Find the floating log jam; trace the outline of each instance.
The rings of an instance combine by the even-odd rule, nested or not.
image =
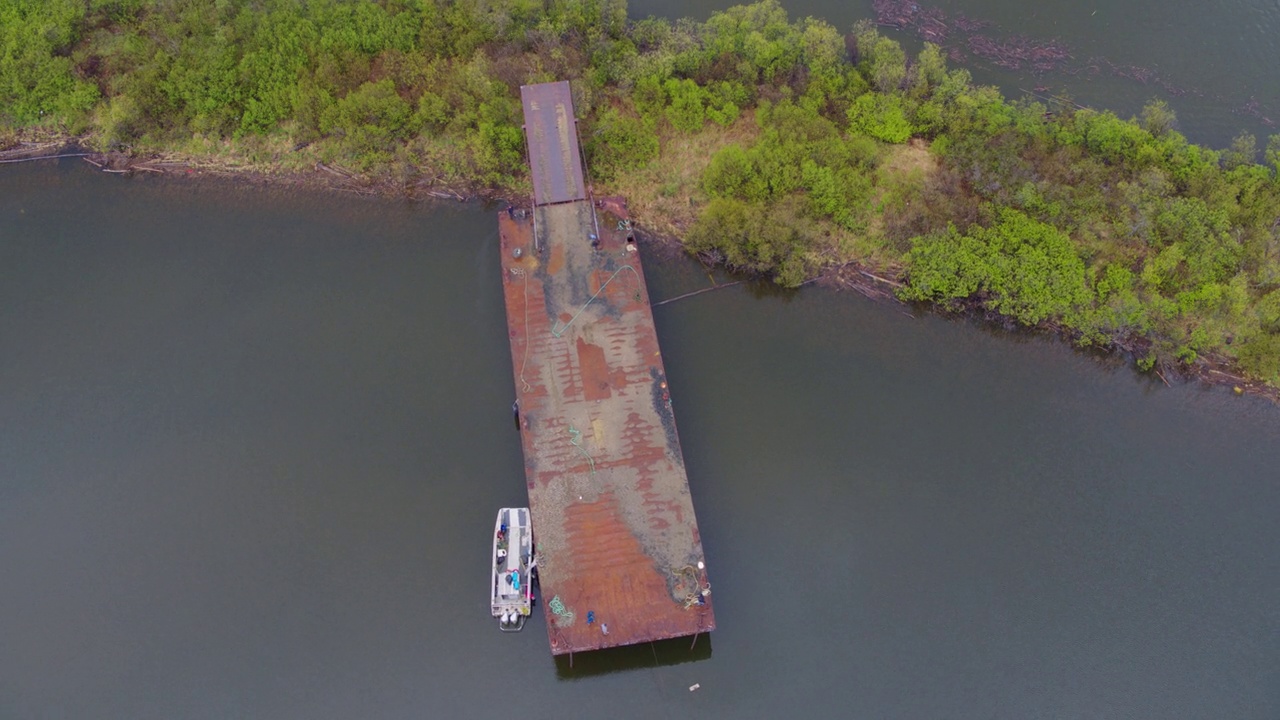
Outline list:
[[[1104,57],[1091,57],[1082,62],[1075,60],[1068,45],[1054,39],[1037,39],[1019,35],[1000,37],[979,32],[995,25],[991,22],[957,14],[950,17],[941,7],[928,5],[912,0],[872,0],[877,25],[913,33],[921,39],[939,45],[952,63],[965,63],[976,58],[1008,70],[1028,70],[1038,75],[1054,72],[1095,77],[1104,74],[1148,85],[1156,85],[1173,97],[1192,96],[1211,99],[1226,107],[1232,107],[1235,114],[1251,117],[1271,128],[1278,124],[1273,118],[1280,115],[1252,97],[1241,105],[1237,100],[1176,84],[1164,78],[1153,68],[1115,62]]]

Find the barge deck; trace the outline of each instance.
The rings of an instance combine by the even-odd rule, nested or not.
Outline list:
[[[536,540],[542,602],[552,653],[558,655],[708,632],[715,627],[709,582],[641,262],[624,207],[619,201],[598,208],[585,184],[568,82],[522,87],[526,135],[534,181],[533,208],[499,212],[503,284],[530,507]]]

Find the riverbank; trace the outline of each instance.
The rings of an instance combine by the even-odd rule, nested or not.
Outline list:
[[[105,173],[127,176],[133,173],[159,175],[181,180],[217,177],[243,183],[281,188],[345,193],[371,197],[393,197],[424,201],[528,202],[495,190],[441,187],[428,184],[405,185],[361,175],[345,169],[317,163],[311,170],[287,169],[298,162],[276,166],[258,164],[251,161],[161,155],[138,157],[125,154],[86,151],[86,139],[45,134],[27,136],[0,153],[0,163],[76,157]],[[1029,329],[1012,318],[990,310],[979,299],[958,303],[909,302],[900,297],[910,282],[902,265],[846,260],[828,265],[802,284],[818,283],[832,289],[856,293],[874,301],[900,305],[904,314],[914,317],[923,312],[968,316],[1004,330],[1050,334],[1068,342],[1079,342],[1079,332],[1060,323],[1046,322]],[[1147,370],[1169,386],[1173,382],[1198,382],[1206,385],[1227,387],[1240,394],[1259,395],[1280,403],[1280,388],[1244,375],[1229,357],[1205,355],[1195,363],[1158,363]],[[697,218],[694,213],[648,214],[631,206],[629,211],[634,215],[639,242],[669,258],[691,253],[712,266],[719,259],[691,252],[679,234]],[[1151,341],[1136,335],[1112,342],[1107,352],[1123,354],[1135,363],[1150,352]],[[753,274],[739,273],[738,280],[768,281]],[[723,287],[712,282],[704,291]]]
[[[1002,318],[1005,323],[1062,334],[1078,344],[1130,352],[1141,370],[1196,375],[1229,372],[1245,386],[1280,386],[1280,135],[1267,144],[1268,167],[1256,164],[1257,140],[1247,135],[1222,152],[1190,144],[1175,129],[1176,117],[1158,101],[1130,121],[1065,102],[1011,101],[947,65],[941,48],[929,44],[913,59],[866,21],[845,36],[818,19],[792,21],[775,1],[731,8],[703,22],[629,21],[621,5],[528,9],[517,3],[389,8],[376,4],[229,3],[202,13],[142,2],[116,13],[70,5],[62,15],[31,8],[17,27],[48,54],[40,68],[0,67],[19,90],[5,119],[9,139],[28,131],[77,141],[101,154],[84,158],[115,174],[230,175],[248,180],[400,197],[474,198],[529,197],[517,93],[521,83],[570,78],[580,119],[579,131],[596,195],[624,195],[643,226],[706,262],[791,288],[853,268],[894,284],[869,280],[862,291]]]
[[[298,158],[274,164],[232,154],[204,156],[181,153],[134,153],[119,151],[104,152],[92,149],[95,139],[91,136],[76,137],[54,133],[43,133],[36,135],[21,135],[6,147],[0,147],[0,165],[66,158],[77,158],[105,173],[122,175],[151,174],[175,177],[220,177],[251,184],[351,193],[356,195],[418,199],[432,198],[459,201],[498,199],[502,194],[494,190],[475,192],[466,188],[441,187],[428,184],[406,185],[378,179],[337,166],[314,161],[308,169]]]

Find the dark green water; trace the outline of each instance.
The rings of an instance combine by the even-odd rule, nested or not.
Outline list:
[[[1075,73],[1056,72],[1039,75],[1003,69],[986,60],[970,58],[957,66],[969,68],[978,82],[997,85],[1011,98],[1041,86],[1043,95],[1064,93],[1083,105],[1112,110],[1124,118],[1136,114],[1152,98],[1166,99],[1178,115],[1180,130],[1194,141],[1223,149],[1243,130],[1254,134],[1263,148],[1269,135],[1280,133],[1280,1],[1273,0],[1227,0],[1219,3],[1190,0],[1037,1],[1013,0],[917,0],[923,8],[939,8],[951,18],[960,15],[993,24],[979,32],[999,39],[1018,34],[1037,40],[1057,39],[1070,47]],[[846,32],[859,19],[875,17],[871,0],[781,0],[793,18],[813,15]],[[705,17],[713,11],[741,3],[732,0],[628,0],[630,16]],[[1097,75],[1084,68],[1090,58],[1103,58],[1120,67],[1137,66],[1151,70],[1156,76],[1146,83],[1114,75],[1104,63]],[[883,27],[881,31],[915,51],[922,44],[913,34]],[[956,31],[945,45],[966,46],[964,34]],[[1174,88],[1176,94],[1159,85],[1162,80]]]
[[[0,183],[0,719],[35,718],[490,718],[513,710],[528,718],[1276,718],[1280,712],[1280,408],[1199,387],[1168,387],[1049,340],[1010,336],[814,288],[786,298],[734,287],[658,308],[657,318],[716,599],[719,629],[691,653],[685,642],[554,664],[538,616],[522,635],[501,635],[487,613],[485,586],[493,512],[524,498],[492,212],[478,206],[437,206],[106,176],[70,161],[6,168]],[[648,257],[646,270],[655,298],[706,284],[696,265]]]

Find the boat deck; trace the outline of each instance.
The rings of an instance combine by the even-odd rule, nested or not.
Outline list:
[[[590,200],[576,200],[499,213],[503,283],[531,511],[537,549],[541,596],[553,655],[690,635],[715,628],[706,570],[699,567],[704,558],[642,268],[620,203],[597,215]],[[562,141],[565,134],[525,129],[531,144]],[[531,156],[561,157],[557,149],[531,147]],[[542,98],[535,85],[524,91],[525,100]],[[543,115],[572,118],[572,108]],[[567,101],[567,84],[563,88],[553,95]]]

